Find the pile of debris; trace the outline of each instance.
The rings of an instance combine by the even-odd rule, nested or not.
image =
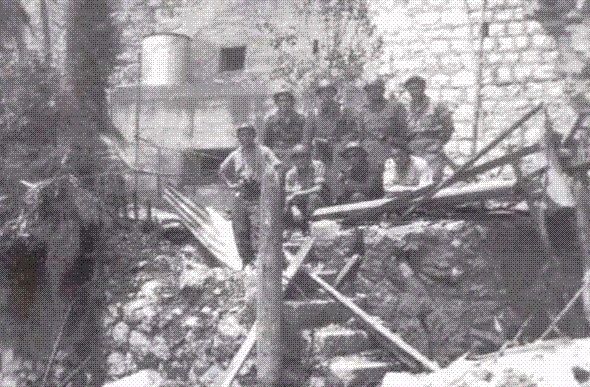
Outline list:
[[[177,383],[172,385],[209,386],[218,377],[238,348],[249,327],[253,324],[253,309],[248,307],[245,299],[247,291],[245,283],[251,280],[252,272],[236,272],[229,269],[207,267],[194,247],[190,245],[182,247],[163,241],[155,241],[153,235],[121,233],[111,240],[116,255],[107,289],[107,306],[103,319],[108,380],[116,380],[145,369],[157,370],[162,379]],[[252,367],[244,367],[242,375],[248,374]]]

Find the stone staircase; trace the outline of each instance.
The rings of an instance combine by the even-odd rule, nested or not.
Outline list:
[[[306,299],[308,300],[285,301],[284,318],[286,349],[285,360],[288,365],[296,365],[310,371],[312,375],[308,383],[314,387],[364,387],[379,385],[386,372],[399,369],[400,365],[388,352],[382,349],[365,330],[358,326],[348,310],[332,299]],[[358,293],[354,298],[355,303],[362,308],[366,306],[366,296]]]

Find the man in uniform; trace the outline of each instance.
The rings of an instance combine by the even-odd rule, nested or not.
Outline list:
[[[396,137],[392,137],[388,139],[388,145],[390,149],[390,157],[385,161],[383,176],[383,189],[386,197],[414,196],[425,188],[433,184],[432,172],[426,160],[418,156],[412,155],[408,144],[403,140]]]
[[[318,100],[316,109],[308,115],[306,122],[305,137],[305,145],[312,147],[314,159],[322,161],[326,168],[326,180],[329,188],[333,189],[336,183],[336,179],[338,174],[338,168],[334,166],[338,164],[339,152],[347,142],[358,136],[358,129],[355,121],[351,113],[341,107],[340,103],[336,100],[337,90],[336,86],[328,80],[325,79],[320,81],[316,90],[316,94]]]
[[[219,175],[228,187],[236,191],[232,214],[232,225],[238,251],[245,265],[253,261],[257,251],[259,217],[259,205],[261,186],[261,180],[266,167],[278,164],[279,160],[269,148],[256,142],[256,132],[253,124],[246,124],[237,127],[237,135],[240,146],[229,155],[222,163],[219,169]]]
[[[358,120],[363,147],[367,150],[372,167],[382,166],[385,160],[390,156],[385,144],[386,137],[405,137],[407,134],[407,113],[406,109],[402,103],[386,99],[384,95],[385,89],[385,82],[379,78],[374,81],[367,84],[364,88],[367,98],[367,102],[361,109]]]
[[[414,76],[405,81],[405,87],[411,97],[411,99],[408,110],[408,137],[410,149],[414,154],[426,159],[433,172],[433,180],[440,181],[443,177],[444,167],[448,164],[448,160],[444,152],[444,145],[449,141],[454,130],[454,126],[451,112],[443,103],[436,103],[429,97],[425,94],[426,86],[426,82],[424,78],[418,76]]]
[[[287,173],[285,179],[286,203],[288,223],[306,229],[307,221],[316,209],[325,205],[328,201],[329,193],[325,184],[325,178],[326,172],[324,164],[319,160],[312,160],[310,149],[305,145],[299,144],[292,149],[292,162],[293,166]]]
[[[345,170],[341,172],[338,178],[339,187],[339,191],[337,199],[337,203],[346,203],[370,200],[379,198],[383,196],[382,179],[383,165],[375,169],[371,168],[368,158],[368,154],[358,141],[352,141],[347,144],[341,154],[346,166]]]
[[[272,149],[279,158],[283,160],[289,157],[290,150],[297,144],[303,142],[304,125],[305,121],[303,115],[299,114],[295,109],[295,96],[291,90],[281,89],[273,95],[273,99],[277,108],[277,112],[268,117],[265,123],[263,139],[264,145]]]

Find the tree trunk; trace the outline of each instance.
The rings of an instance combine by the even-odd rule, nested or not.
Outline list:
[[[42,27],[43,41],[44,61],[46,66],[51,65],[52,59],[51,41],[49,21],[49,14],[47,4],[47,0],[39,0],[39,6],[40,18]]]

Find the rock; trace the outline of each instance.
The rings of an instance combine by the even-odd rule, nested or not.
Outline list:
[[[130,351],[137,355],[138,357],[142,358],[151,352],[151,348],[152,344],[148,337],[144,334],[140,332],[136,331],[131,331],[129,338],[129,343]]]
[[[126,323],[133,325],[141,323],[145,327],[150,326],[155,317],[158,313],[155,306],[151,301],[145,298],[136,298],[129,302],[123,306],[123,318]]]
[[[170,359],[171,355],[169,346],[165,339],[161,336],[156,336],[153,340],[150,352],[158,359],[166,361]]]
[[[107,371],[108,375],[114,377],[121,376],[127,373],[126,358],[122,353],[118,352],[114,352],[109,354],[106,361],[107,365]]]
[[[207,281],[213,277],[213,273],[210,268],[205,265],[196,263],[193,263],[183,270],[179,278],[179,288],[182,290],[186,290],[199,291],[203,289]]]
[[[243,336],[247,335],[247,329],[241,325],[235,315],[230,314],[226,314],[220,321],[217,328],[218,331],[221,336],[231,339],[236,339]]]
[[[127,343],[129,338],[130,330],[129,326],[125,322],[121,321],[114,326],[112,332],[112,337],[113,341],[117,347],[121,347]]]
[[[145,386],[154,387],[163,387],[165,380],[157,371],[153,370],[143,370],[134,374],[118,380],[113,382],[106,383],[103,387],[147,387]]]
[[[201,383],[202,383],[206,386],[210,386],[222,375],[224,370],[219,366],[219,365],[215,364],[208,368],[207,370],[200,378]]]

